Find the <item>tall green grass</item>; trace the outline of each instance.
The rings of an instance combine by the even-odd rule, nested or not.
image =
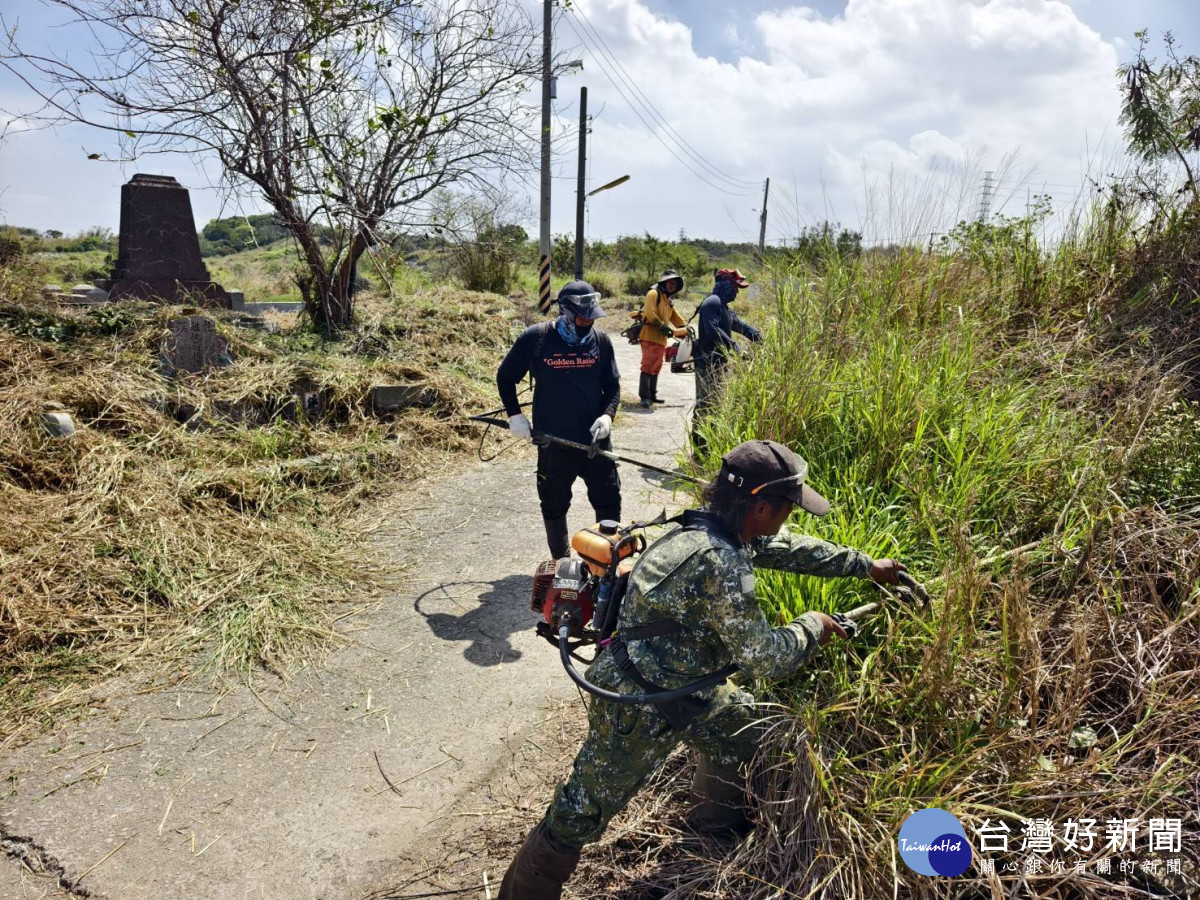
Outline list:
[[[918,876],[896,861],[896,837],[907,814],[930,805],[950,809],[968,826],[1003,817],[1019,837],[1023,818],[1110,818],[1184,817],[1185,876],[1195,878],[1200,844],[1197,761],[1200,756],[1200,610],[1196,598],[1200,535],[1192,517],[1162,511],[1181,498],[1154,491],[1190,482],[1196,452],[1172,437],[1193,420],[1178,400],[1187,383],[1174,374],[1179,347],[1153,329],[1144,293],[1121,294],[1129,235],[1103,219],[1050,250],[1036,245],[1022,229],[959,234],[957,246],[824,260],[818,271],[775,271],[773,296],[757,312],[767,325],[764,342],[730,372],[720,409],[704,424],[713,469],[720,454],[746,438],[770,438],[787,443],[809,459],[811,480],[834,504],[830,517],[797,521],[803,530],[875,555],[899,557],[932,586],[935,602],[929,612],[892,602],[856,643],[825,652],[819,665],[759,691],[791,712],[775,750],[763,814],[771,836],[713,876],[740,896],[808,896],[819,884],[828,897],[1118,897],[1135,888],[1196,897],[1179,879],[1117,872],[1042,879],[1016,874],[980,875],[978,862],[953,884]],[[845,610],[877,592],[868,582],[822,580],[762,572],[758,582],[766,613],[782,623],[808,609]],[[1106,270],[1080,275],[1107,254]],[[806,848],[788,836],[810,834]],[[1069,867],[1077,857],[1056,848]]]

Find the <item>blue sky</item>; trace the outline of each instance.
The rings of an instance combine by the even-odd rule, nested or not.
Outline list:
[[[1190,0],[813,0],[805,4],[774,0],[575,0],[577,11],[562,13],[555,35],[560,48],[586,60],[583,73],[562,79],[556,113],[564,130],[574,126],[578,85],[588,85],[593,115],[591,185],[630,173],[630,182],[589,202],[589,235],[608,238],[641,231],[735,239],[755,238],[763,177],[773,179],[768,234],[776,241],[827,217],[860,229],[879,241],[942,228],[975,210],[984,171],[1001,173],[1000,207],[1018,213],[1032,192],[1050,192],[1062,206],[1077,195],[1086,173],[1107,168],[1120,144],[1115,67],[1128,58],[1135,29],[1174,30],[1184,50],[1200,51],[1200,5]],[[0,148],[0,220],[73,232],[94,225],[117,226],[119,186],[137,170],[175,175],[191,189],[197,220],[263,209],[252,195],[229,201],[213,188],[220,174],[199,156],[159,157],[123,164],[87,161],[87,153],[116,150],[105,135],[74,127],[12,135]],[[81,36],[49,26],[57,18],[27,0],[0,0],[0,13],[9,21],[18,13],[26,39],[80,53],[85,47]],[[573,146],[560,140],[554,192],[554,231],[567,232],[574,226]],[[33,97],[10,74],[0,71],[0,107],[9,113],[29,110]],[[659,125],[653,135],[642,119],[659,113],[688,145],[686,150]],[[631,79],[654,108],[652,113],[633,97],[622,76]],[[620,73],[603,54],[597,36],[622,65]]]

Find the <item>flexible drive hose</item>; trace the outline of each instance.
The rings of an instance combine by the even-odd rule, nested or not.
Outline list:
[[[614,703],[630,705],[651,704],[677,700],[722,683],[726,680],[731,672],[726,670],[718,671],[687,685],[674,689],[651,693],[642,692],[631,694],[624,694],[606,690],[591,683],[575,669],[571,661],[567,644],[569,633],[569,625],[563,625],[559,631],[559,645],[561,661],[569,676],[577,685],[594,696]]]

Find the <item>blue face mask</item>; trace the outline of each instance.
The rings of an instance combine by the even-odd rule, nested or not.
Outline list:
[[[738,292],[738,287],[731,281],[727,279],[721,279],[714,284],[713,293],[719,297],[724,304],[728,304],[734,301]]]
[[[574,313],[564,309],[556,321],[556,330],[567,345],[573,348],[581,348],[594,355],[598,354],[594,329],[591,325],[584,327],[577,326]]]

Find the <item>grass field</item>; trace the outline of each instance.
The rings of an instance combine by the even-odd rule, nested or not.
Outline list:
[[[833,501],[834,514],[798,524],[818,536],[905,561],[933,590],[932,610],[893,601],[854,644],[830,650],[790,681],[757,687],[762,697],[778,705],[774,739],[761,764],[759,831],[732,856],[692,858],[662,804],[635,809],[609,867],[583,876],[612,896],[733,897],[954,897],[1091,898],[1200,896],[1200,553],[1195,299],[1191,282],[1177,280],[1197,246],[1195,231],[1136,238],[1099,216],[1096,225],[1052,248],[1039,247],[1020,233],[983,233],[936,254],[912,250],[844,259],[832,253],[815,268],[777,274],[780,288],[756,310],[767,337],[751,358],[736,365],[720,408],[707,425],[710,470],[723,451],[749,436],[786,441],[808,457],[813,484]],[[968,873],[954,880],[920,877],[896,859],[897,835],[908,814],[925,807],[944,807],[963,821],[977,853]],[[846,610],[876,596],[865,584],[763,573],[757,583],[767,616],[782,623],[809,609]],[[1152,817],[1182,822],[1182,853],[1146,853],[1147,826]],[[1141,829],[1139,853],[1117,853],[1104,841],[1108,822],[1137,819]],[[1010,852],[990,854],[995,873],[984,872],[976,827],[1011,828]],[[1031,820],[1057,822],[1052,853],[1020,852]],[[1088,853],[1066,845],[1063,825],[1093,819],[1100,838]],[[652,852],[658,864],[650,876],[638,863]],[[1142,861],[1133,871],[1116,867],[1122,855]]]

